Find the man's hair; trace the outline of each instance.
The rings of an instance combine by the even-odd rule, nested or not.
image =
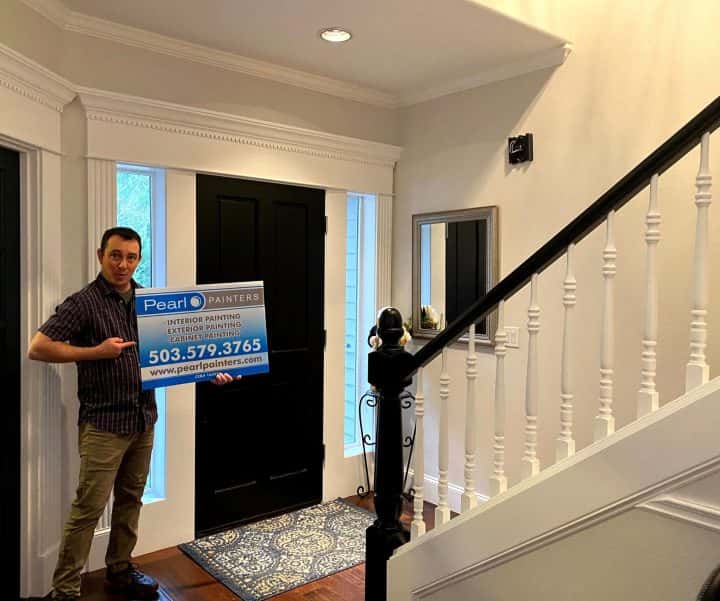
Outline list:
[[[107,246],[109,238],[116,235],[121,237],[126,240],[135,240],[138,242],[140,249],[140,256],[142,253],[142,243],[140,235],[134,230],[132,228],[118,226],[107,229],[102,236],[100,249],[103,253]]]

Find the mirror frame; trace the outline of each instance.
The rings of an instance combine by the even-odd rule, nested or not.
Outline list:
[[[421,329],[420,324],[420,272],[421,260],[420,256],[421,232],[421,226],[426,224],[460,222],[478,220],[485,220],[488,224],[488,250],[486,266],[490,279],[488,290],[498,283],[500,261],[499,252],[499,213],[497,205],[457,210],[417,214],[412,216],[412,315],[413,337],[431,339],[435,337],[441,330]],[[492,311],[487,317],[488,333],[476,333],[475,340],[477,344],[490,346],[494,344],[495,333],[497,328],[497,311]],[[469,337],[466,332],[456,341],[461,342],[467,342]]]

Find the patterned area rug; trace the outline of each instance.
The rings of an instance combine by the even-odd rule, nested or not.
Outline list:
[[[180,545],[181,549],[208,572],[245,601],[259,601],[361,563],[365,558],[365,529],[375,521],[376,515],[340,499],[213,535]]]

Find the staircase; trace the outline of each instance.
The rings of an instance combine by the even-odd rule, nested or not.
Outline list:
[[[396,347],[392,319],[388,321],[376,362],[370,364],[370,380],[380,391],[376,494],[382,501],[372,536],[368,532],[368,601],[379,601],[377,581],[387,576],[387,598],[392,601],[481,599],[487,601],[530,599],[537,601],[668,601],[694,598],[710,571],[720,562],[720,425],[720,378],[711,379],[706,358],[711,187],[709,152],[711,133],[720,126],[720,96],[412,357]],[[661,239],[658,188],[660,176],[699,144],[700,162],[695,184],[696,221],[693,264],[686,266],[693,274],[689,354],[684,366],[685,394],[660,407],[656,383],[658,327],[658,281],[657,246]],[[449,381],[446,364],[448,346],[466,332],[474,340],[472,324],[497,310],[495,398],[479,400],[494,403],[493,472],[489,482],[490,500],[478,505],[474,479],[476,453],[475,350],[470,342],[467,353],[465,476],[461,515],[451,520],[448,502],[448,445],[447,418]],[[636,400],[637,420],[616,431],[613,403],[615,329],[617,256],[614,238],[616,211],[649,186],[649,199],[645,222],[644,322],[642,329],[642,363]],[[577,452],[574,434],[570,328],[579,326],[572,321],[577,284],[572,266],[576,245],[599,226],[604,226],[604,246],[599,260],[603,285],[596,312],[602,324],[598,407],[593,422],[594,442]],[[416,374],[416,421],[415,474],[424,474],[424,402],[423,369],[439,355],[442,362],[439,391],[438,444],[439,472],[436,529],[426,534],[422,516],[423,478],[416,479],[411,541],[405,545],[394,515],[401,494],[396,411],[397,397],[411,374]],[[555,444],[555,463],[541,471],[538,453],[538,383],[540,312],[537,291],[540,274],[562,257],[564,264],[559,403],[560,431]],[[505,465],[506,409],[504,302],[529,284],[527,365],[525,389],[524,449],[519,483],[509,488]],[[376,556],[385,553],[387,573],[381,573]]]
[[[717,488],[720,502],[720,436],[720,378],[716,378],[577,453],[404,546],[389,561],[389,599],[395,601],[480,599],[484,601],[514,599],[608,601],[693,600],[708,573],[720,560],[720,516],[709,508],[685,501],[684,492],[699,482]]]

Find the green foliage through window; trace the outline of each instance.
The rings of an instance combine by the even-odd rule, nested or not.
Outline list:
[[[143,286],[148,287],[152,285],[152,175],[147,172],[117,169],[117,224],[131,228],[138,232],[142,240],[142,259],[134,275],[134,279]]]

